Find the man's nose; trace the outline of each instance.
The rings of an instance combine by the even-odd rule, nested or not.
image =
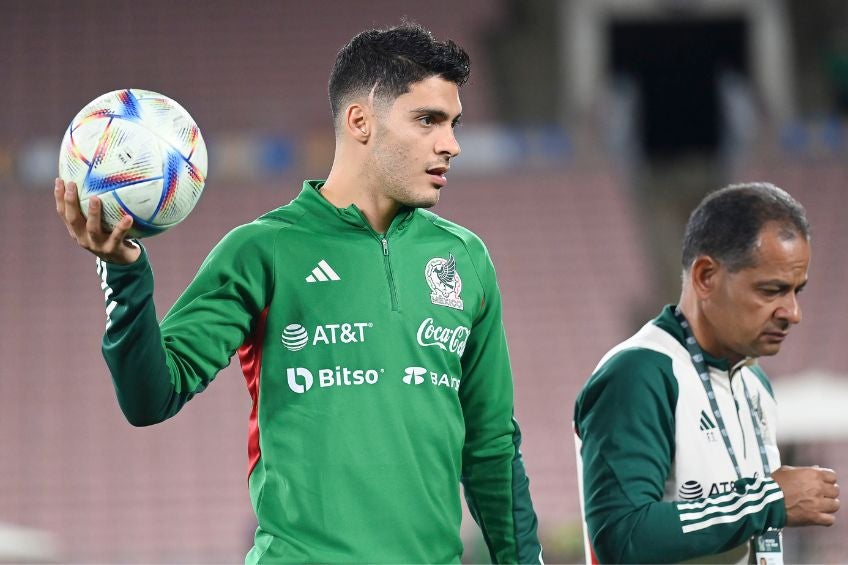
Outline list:
[[[800,323],[802,316],[801,309],[797,294],[793,292],[789,292],[780,306],[776,313],[779,318],[787,320],[790,324],[796,324]]]
[[[460,154],[461,150],[460,146],[456,138],[454,129],[452,127],[448,127],[446,133],[439,138],[435,148],[436,153],[442,155],[446,155],[450,158],[456,157]]]

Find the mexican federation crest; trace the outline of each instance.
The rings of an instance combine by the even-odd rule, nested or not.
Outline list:
[[[463,310],[463,301],[460,297],[462,286],[461,278],[456,269],[456,259],[450,254],[448,259],[438,257],[430,259],[425,268],[425,278],[431,290],[431,300],[433,304],[445,306],[459,310]]]
[[[762,405],[760,394],[758,394],[753,398],[751,407],[759,425],[764,440],[769,434],[768,425]]]

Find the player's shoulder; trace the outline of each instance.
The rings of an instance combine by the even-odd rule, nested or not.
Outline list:
[[[603,356],[584,387],[586,391],[598,391],[611,388],[628,393],[637,393],[641,390],[650,389],[667,389],[676,394],[677,386],[674,370],[674,354],[666,346],[664,332],[654,324],[650,322],[642,327],[636,334],[612,348]]]
[[[610,382],[617,386],[636,387],[655,384],[657,379],[667,379],[673,376],[673,359],[668,353],[654,349],[633,345],[616,348],[606,355],[593,373],[590,382]]]
[[[306,214],[306,209],[301,204],[297,198],[287,204],[280,206],[261,215],[256,220],[244,226],[255,226],[259,229],[283,229],[291,226],[299,222]]]
[[[418,209],[416,213],[421,219],[443,233],[445,237],[455,239],[462,243],[472,256],[477,256],[481,254],[484,256],[488,256],[488,251],[482,239],[475,233],[469,229],[455,222],[446,219],[428,210]]]
[[[279,234],[296,223],[304,213],[287,205],[265,213],[252,221],[238,226],[229,231],[221,240],[215,248],[219,252],[243,253],[267,251],[273,248]]]
[[[264,213],[251,222],[239,226],[233,229],[228,236],[239,238],[248,238],[256,236],[266,236],[270,233],[286,229],[298,223],[306,214],[305,210],[296,200],[289,203]]]
[[[677,341],[652,320],[641,327],[635,334],[608,350],[599,362],[595,369],[596,373],[603,369],[610,370],[647,366],[671,364],[673,358],[681,347]]]
[[[632,424],[634,412],[645,414],[673,414],[679,394],[678,384],[673,375],[673,361],[666,353],[642,347],[627,346],[614,349],[591,375],[577,396],[574,406],[574,420],[576,433],[582,438],[587,426],[598,425],[598,418],[606,422],[599,425],[609,427],[612,422]]]
[[[436,228],[444,232],[446,236],[456,238],[467,244],[472,244],[477,246],[484,247],[482,240],[479,236],[469,229],[457,223],[440,216],[428,210],[419,209],[415,211],[421,218],[431,224]]]

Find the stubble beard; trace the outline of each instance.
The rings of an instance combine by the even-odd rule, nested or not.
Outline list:
[[[440,196],[439,190],[434,188],[426,193],[416,192],[410,179],[399,172],[409,175],[412,173],[412,165],[408,164],[413,160],[409,157],[409,152],[397,144],[393,144],[390,135],[384,135],[375,146],[371,159],[371,168],[376,182],[385,197],[390,198],[402,206],[412,208],[431,208],[437,204]]]

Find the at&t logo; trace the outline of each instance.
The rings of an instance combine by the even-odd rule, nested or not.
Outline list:
[[[704,497],[704,490],[700,483],[694,480],[690,480],[683,483],[678,490],[678,495],[681,500],[696,500]]]
[[[314,329],[311,341],[311,345],[323,344],[327,345],[336,344],[363,343],[366,339],[366,328],[374,327],[372,322],[356,322],[352,323],[326,324],[319,325]],[[284,346],[290,351],[298,351],[304,348],[310,341],[309,332],[301,324],[288,324],[282,333],[281,340]]]
[[[337,366],[333,369],[327,368],[318,370],[318,387],[323,388],[345,386],[372,385],[377,383],[384,369],[356,369],[352,370],[346,367]],[[308,369],[299,367],[286,369],[289,388],[295,393],[304,394],[312,388],[315,381],[314,374]]]
[[[282,333],[282,343],[289,351],[297,351],[303,349],[309,341],[309,337],[304,327],[298,324],[289,324]]]

